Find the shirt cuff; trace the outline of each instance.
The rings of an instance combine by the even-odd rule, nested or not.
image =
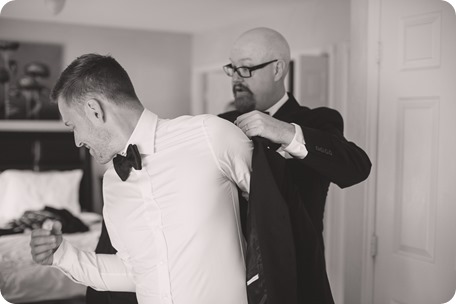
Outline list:
[[[286,152],[292,156],[296,158],[302,159],[306,157],[308,153],[308,152],[305,146],[305,141],[302,130],[300,126],[294,123],[291,123],[294,125],[295,129],[295,134],[290,144],[286,146],[282,145],[281,149]]]
[[[66,243],[65,239],[62,239],[62,242],[59,247],[54,253],[53,255],[53,259],[52,266],[57,266],[61,264],[62,259],[65,255],[64,256],[64,252],[66,248]]]
[[[68,269],[69,269],[67,264],[71,265],[71,258],[68,258],[68,255],[71,255],[71,249],[68,253],[69,248],[69,244],[63,239],[58,249],[54,252],[52,265],[51,266],[58,269],[63,272],[66,276],[76,283],[83,284],[83,283],[75,279],[71,274]]]

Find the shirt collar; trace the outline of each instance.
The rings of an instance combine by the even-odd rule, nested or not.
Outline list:
[[[272,106],[265,111],[268,112],[270,116],[272,116],[282,107],[284,103],[285,104],[288,99],[288,96],[286,92],[285,92],[284,96],[277,102]]]
[[[136,126],[131,135],[124,148],[119,154],[123,156],[126,156],[127,149],[130,144],[135,144],[139,150],[140,154],[154,154],[155,135],[156,127],[159,119],[157,115],[146,109],[145,108],[140,117]]]

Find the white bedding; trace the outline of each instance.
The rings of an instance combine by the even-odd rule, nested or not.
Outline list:
[[[32,259],[29,246],[30,240],[30,234],[20,234],[16,235],[9,235],[0,237],[0,292],[5,299],[10,302],[30,302],[69,298],[84,295],[87,287],[78,284],[66,277],[61,271],[56,268],[35,264]],[[82,213],[77,216],[83,221],[90,226],[90,231],[83,233],[65,234],[64,237],[75,246],[83,250],[94,251],[98,242],[101,230],[101,217],[93,213]]]

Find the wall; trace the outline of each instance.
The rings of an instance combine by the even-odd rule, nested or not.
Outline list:
[[[0,18],[0,39],[33,42],[45,42],[62,44],[64,48],[63,61],[63,67],[67,66],[70,62],[80,55],[91,52],[103,54],[110,54],[119,61],[129,74],[135,86],[137,95],[146,107],[153,111],[163,118],[171,118],[181,115],[190,113],[190,89],[192,41],[190,35],[169,33],[82,26],[54,24],[50,23],[21,21],[4,18]],[[105,168],[94,165],[95,176],[100,176]]]
[[[41,42],[60,43],[64,46],[63,66],[67,65],[78,56],[85,53],[94,52],[102,54],[110,54],[119,61],[129,74],[135,86],[138,96],[147,107],[162,117],[172,117],[189,113],[191,46],[191,35],[157,32],[68,25],[12,20],[0,17],[0,39],[34,42]]]
[[[285,5],[273,15],[262,15],[260,7],[257,15],[248,20],[236,20],[233,16],[233,25],[218,29],[199,33],[194,36],[193,59],[193,66],[196,67],[208,66],[228,62],[230,48],[235,39],[243,32],[248,29],[260,26],[270,27],[282,33],[287,39],[293,53],[330,45],[336,42],[349,41],[349,16],[350,8],[348,0],[321,0],[319,1],[306,1]]]

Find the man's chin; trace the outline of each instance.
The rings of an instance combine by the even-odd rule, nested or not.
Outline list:
[[[111,160],[110,158],[109,160],[103,159],[98,159],[97,161],[99,164],[104,165],[108,164]]]
[[[252,99],[250,95],[245,95],[237,94],[235,99],[234,101],[234,105],[237,111],[239,111],[241,113],[246,113],[254,110],[255,108],[255,103]]]
[[[111,159],[107,159],[107,158],[100,155],[96,155],[95,153],[90,153],[96,162],[102,165],[104,165],[110,162],[112,158]]]

